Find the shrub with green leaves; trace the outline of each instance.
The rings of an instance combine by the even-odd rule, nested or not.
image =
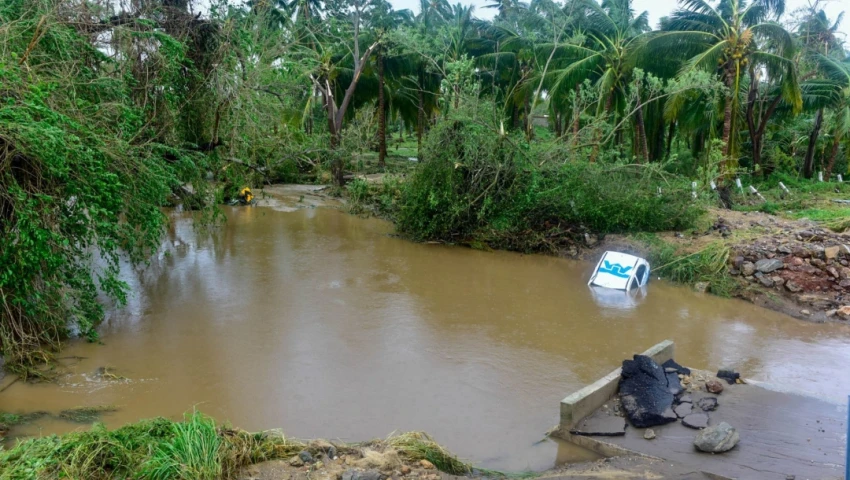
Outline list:
[[[155,40],[162,48],[158,55],[152,56],[145,84],[140,84],[118,63],[93,46],[89,40],[61,19],[51,2],[40,0],[11,0],[0,4],[0,78],[4,79],[0,91],[0,238],[0,349],[12,368],[25,375],[38,371],[25,368],[41,361],[72,331],[93,339],[104,310],[97,298],[102,294],[123,303],[127,286],[119,278],[119,261],[143,262],[158,245],[166,219],[160,208],[174,189],[185,181],[197,179],[205,157],[168,144],[178,133],[171,122],[186,91],[178,77],[189,65],[183,44],[158,32]]]
[[[555,250],[584,232],[607,233],[684,229],[691,226],[702,210],[693,202],[687,180],[664,173],[661,166],[601,165],[569,160],[558,164],[548,161],[520,138],[502,135],[494,129],[466,118],[453,118],[439,123],[426,139],[424,162],[404,185],[396,217],[400,230],[418,240],[439,240],[453,242],[484,240],[494,247],[522,250]]]

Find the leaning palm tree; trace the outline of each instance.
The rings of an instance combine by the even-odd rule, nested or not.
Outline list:
[[[797,111],[801,108],[802,102],[794,60],[794,44],[791,34],[775,21],[784,11],[784,0],[753,0],[750,4],[745,0],[720,0],[716,8],[704,0],[682,0],[680,9],[674,12],[665,26],[665,31],[656,35],[647,43],[648,51],[665,58],[683,57],[682,73],[694,70],[702,70],[717,73],[727,89],[723,107],[723,127],[722,131],[723,151],[722,173],[729,174],[737,167],[737,160],[733,158],[738,146],[739,119],[741,94],[746,75],[753,68],[765,71],[770,78],[781,79],[781,90],[783,98]]]

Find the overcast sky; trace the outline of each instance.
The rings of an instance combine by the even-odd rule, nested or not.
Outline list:
[[[673,11],[677,4],[676,0],[633,0],[634,9],[639,13],[645,10],[649,12],[652,26],[656,26],[659,19]],[[483,6],[493,2],[486,0],[460,0],[461,3],[476,6],[475,15],[480,18],[491,19],[497,11]],[[832,20],[843,10],[850,9],[850,3],[843,0],[831,0],[825,4],[824,9]],[[419,7],[419,0],[390,0],[396,9],[411,9],[414,13],[418,13]],[[786,12],[791,12],[801,7],[808,5],[808,0],[786,0]],[[850,36],[850,17],[849,15],[841,25],[841,29],[846,41]],[[459,0],[448,0],[454,5]]]

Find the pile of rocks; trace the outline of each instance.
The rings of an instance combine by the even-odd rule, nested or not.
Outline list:
[[[778,292],[791,297],[799,304],[812,310],[829,312],[829,316],[850,320],[850,238],[819,229],[798,231],[789,242],[787,236],[764,237],[753,243],[736,247],[730,261],[729,272],[755,285]]]
[[[619,386],[620,405],[614,407],[616,411],[621,406],[630,423],[636,428],[647,428],[643,437],[651,441],[657,435],[650,427],[658,426],[677,421],[689,428],[702,430],[693,443],[699,450],[714,453],[722,452],[733,448],[738,441],[738,433],[726,423],[709,428],[709,413],[717,410],[719,403],[717,396],[724,391],[723,383],[718,379],[699,372],[694,372],[670,360],[659,366],[651,357],[636,354],[632,360],[624,360]],[[732,384],[741,382],[738,374],[729,370],[721,370],[718,374]]]

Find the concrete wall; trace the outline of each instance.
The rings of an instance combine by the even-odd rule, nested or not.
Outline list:
[[[608,401],[616,394],[622,368],[618,368],[595,382],[568,396],[561,401],[559,430],[565,434],[582,419],[589,415]],[[660,364],[674,357],[674,343],[670,340],[666,340],[645,351],[642,355],[648,356]]]

